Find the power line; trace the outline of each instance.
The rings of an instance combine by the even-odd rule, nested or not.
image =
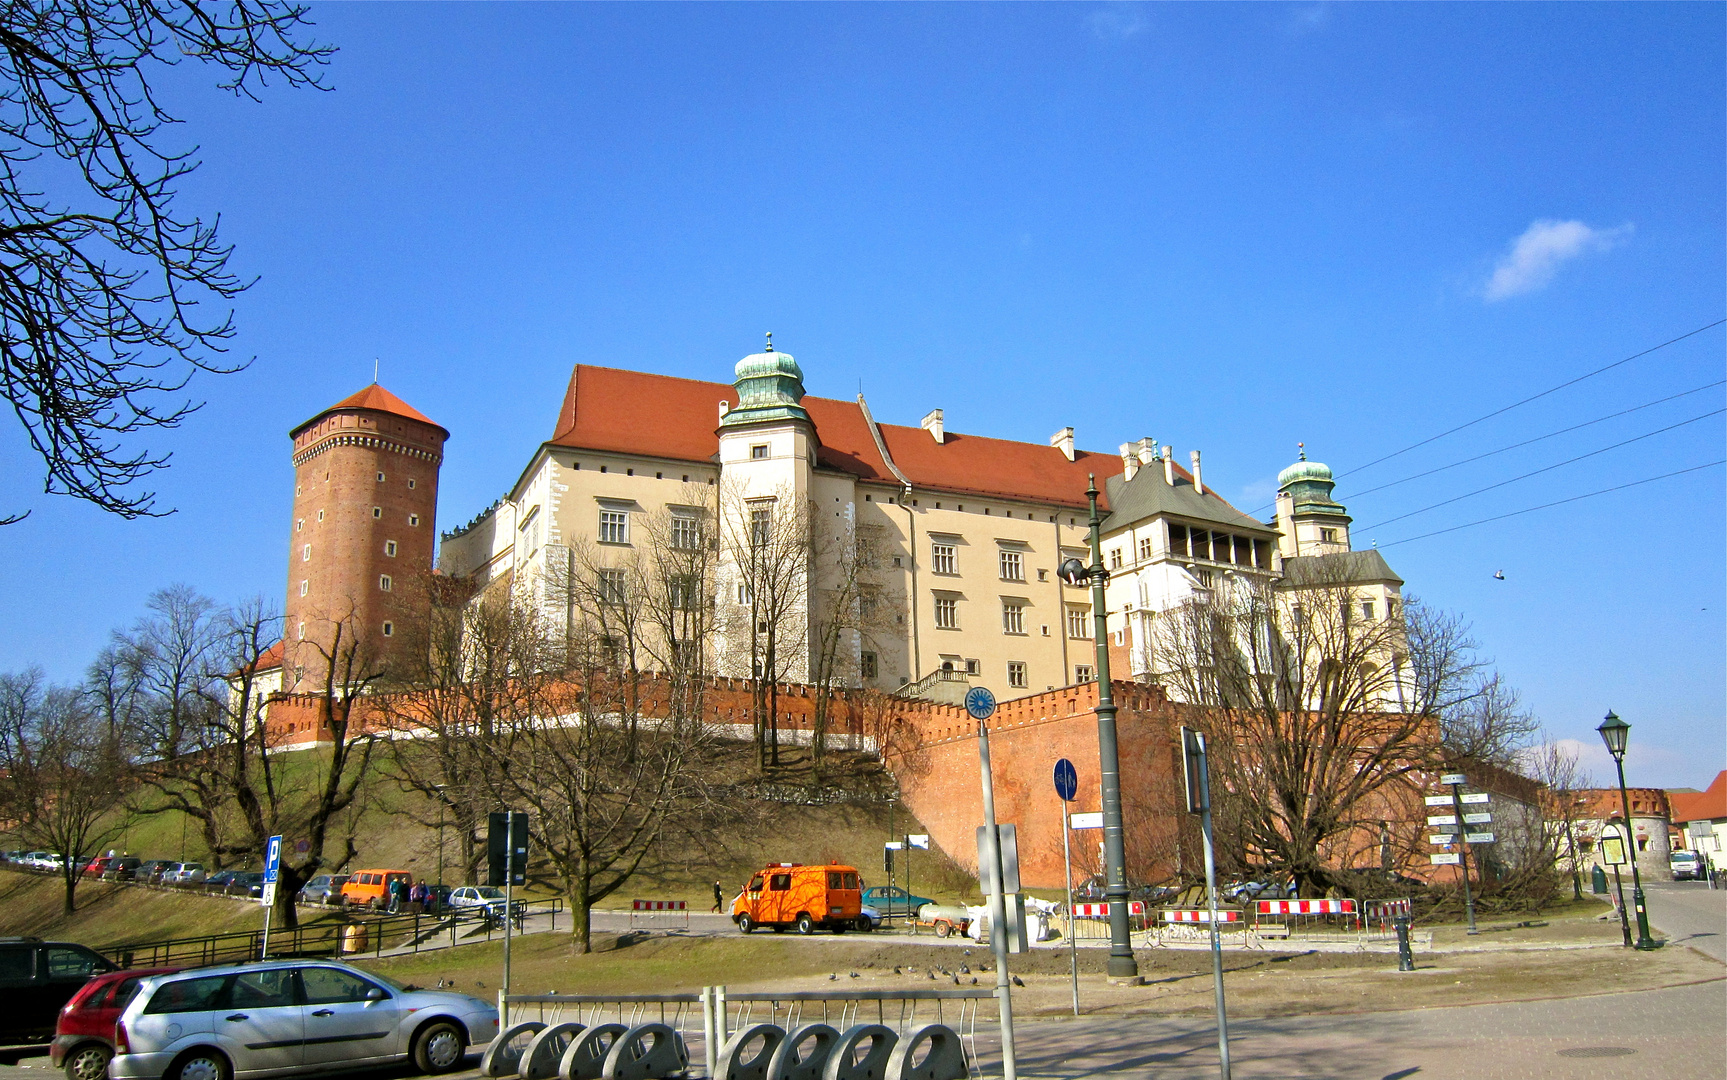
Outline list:
[[[1726,412],[1727,408],[1721,408],[1678,423],[1529,472],[1398,516],[1369,526],[1365,531],[1369,531],[1467,498],[1607,452]]]
[[[1352,494],[1352,500],[1414,480],[1429,476],[1568,433],[1720,386],[1727,385],[1727,380],[1719,380],[1712,383],[1552,432],[1543,435],[1409,476]]]
[[[1720,319],[1657,345],[1604,366],[1508,405],[1350,470],[1336,474],[1337,478],[1371,467],[1507,412],[1635,360],[1727,322],[1727,319]]]
[[[1377,546],[1381,549],[1460,530],[1606,494],[1725,464],[1727,459],[1712,462],[1636,481],[1487,518],[1418,535]]]

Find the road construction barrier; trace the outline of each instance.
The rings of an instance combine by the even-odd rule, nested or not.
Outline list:
[[[1364,919],[1367,924],[1374,927],[1381,933],[1393,932],[1393,924],[1396,916],[1412,916],[1412,900],[1408,898],[1369,900],[1364,903]]]
[[[601,1080],[605,1062],[610,1049],[628,1029],[623,1023],[600,1023],[589,1027],[566,1048],[558,1063],[558,1080]]]
[[[840,1037],[840,1033],[828,1024],[818,1022],[802,1026],[782,1040],[774,1052],[767,1069],[767,1080],[820,1080],[825,1065]]]
[[[765,1080],[769,1066],[778,1048],[786,1038],[786,1031],[775,1023],[760,1023],[743,1028],[731,1037],[720,1051],[713,1067],[712,1080]]]
[[[489,1046],[482,1058],[480,1069],[482,1076],[494,1078],[516,1075],[520,1068],[522,1057],[535,1036],[547,1027],[546,1023],[536,1020],[513,1024],[504,1030]]]
[[[822,1074],[822,1080],[885,1080],[885,1070],[899,1037],[892,1029],[880,1024],[858,1024],[844,1033],[828,1058]],[[868,1048],[860,1058],[857,1053],[867,1040]]]
[[[1110,905],[1106,903],[1076,903],[1073,907],[1074,918],[1108,918]],[[1127,901],[1129,917],[1143,917],[1145,913],[1145,905],[1143,901]]]
[[[675,926],[689,928],[689,915],[688,902],[681,900],[660,900],[634,899],[630,906],[630,928],[663,928]]]
[[[1163,909],[1160,914],[1160,920],[1164,923],[1211,923],[1211,913],[1209,909]],[[1220,909],[1217,913],[1217,922],[1241,922],[1244,912],[1236,910]]]
[[[1254,932],[1261,938],[1291,938],[1303,935],[1362,931],[1366,928],[1359,915],[1360,906],[1355,899],[1278,899],[1255,901]]]
[[[558,1076],[560,1063],[564,1053],[586,1027],[582,1023],[564,1022],[548,1026],[535,1034],[519,1057],[517,1072],[525,1080],[549,1080]]]
[[[689,1061],[688,1051],[681,1035],[669,1025],[655,1022],[635,1026],[616,1039],[606,1056],[602,1072],[602,1080],[665,1080],[687,1068]]]

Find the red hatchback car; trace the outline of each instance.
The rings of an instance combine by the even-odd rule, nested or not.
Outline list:
[[[50,1047],[50,1060],[54,1066],[63,1068],[69,1080],[103,1080],[114,1049],[114,1037],[117,1020],[135,993],[141,978],[181,971],[178,967],[111,971],[95,975],[64,1005],[59,1016],[55,1036]]]

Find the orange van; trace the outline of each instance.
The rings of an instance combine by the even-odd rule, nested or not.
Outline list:
[[[854,867],[836,864],[806,866],[792,863],[774,863],[756,873],[733,903],[731,915],[741,932],[748,933],[758,926],[772,927],[777,933],[793,926],[802,934],[814,933],[818,926],[839,933],[863,926],[860,874]]]
[[[412,882],[412,874],[406,870],[372,869],[355,871],[341,890],[342,903],[346,906],[365,906],[375,909],[385,908],[389,902],[389,889],[392,882],[401,881],[403,901]]]

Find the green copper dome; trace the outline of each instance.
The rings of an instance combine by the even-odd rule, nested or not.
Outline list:
[[[1308,460],[1304,457],[1281,471],[1278,477],[1278,485],[1280,489],[1296,481],[1317,481],[1329,483],[1333,481],[1333,474],[1329,467],[1322,463]]]
[[[1304,444],[1299,444],[1299,460],[1281,471],[1278,478],[1279,493],[1288,493],[1293,499],[1295,514],[1322,514],[1347,517],[1345,507],[1333,501],[1332,494],[1335,485],[1332,470],[1324,463],[1306,460]]]
[[[721,422],[721,426],[736,426],[755,422],[794,419],[810,422],[810,418],[800,404],[805,392],[801,369],[791,355],[774,351],[770,334],[765,352],[748,355],[736,364],[734,383],[739,395],[738,404],[728,412]]]

